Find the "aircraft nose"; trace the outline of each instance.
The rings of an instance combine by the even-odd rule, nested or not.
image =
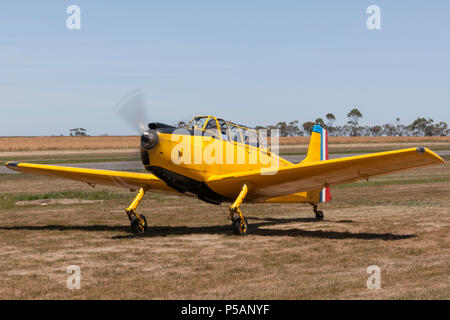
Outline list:
[[[150,129],[142,133],[141,138],[141,147],[146,150],[148,150],[152,149],[157,145],[159,141],[159,137],[157,132],[154,130]]]

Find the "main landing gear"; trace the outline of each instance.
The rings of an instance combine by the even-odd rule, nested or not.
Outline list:
[[[146,231],[147,227],[147,221],[144,215],[139,214],[136,210],[145,193],[145,192],[144,188],[140,188],[140,189],[138,193],[133,201],[130,205],[125,211],[130,221],[131,227],[131,232],[134,234],[138,234],[143,233]]]
[[[240,192],[234,203],[230,207],[230,219],[232,222],[233,230],[234,234],[242,236],[246,236],[248,229],[248,224],[247,220],[243,215],[239,208],[248,192],[248,188],[246,184],[244,184],[241,191]],[[234,216],[235,214],[237,212],[238,216]]]
[[[324,219],[324,215],[322,211],[317,210],[318,207],[317,204],[313,204],[313,208],[316,218],[318,221],[322,221]]]

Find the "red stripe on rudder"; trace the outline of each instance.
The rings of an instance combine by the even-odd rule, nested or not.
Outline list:
[[[325,190],[325,202],[327,202],[331,200],[332,198],[330,190],[330,187],[326,187]]]
[[[329,160],[328,142],[328,133],[325,129],[325,152],[325,159],[328,160]],[[326,187],[325,190],[325,202],[327,202],[331,200],[332,198],[331,194],[330,187]]]

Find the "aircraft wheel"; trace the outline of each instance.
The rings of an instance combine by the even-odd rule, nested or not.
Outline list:
[[[324,215],[322,211],[317,211],[316,214],[316,218],[318,221],[322,221],[324,219]]]
[[[140,216],[144,222],[144,226],[141,225],[139,220],[138,218],[133,216],[131,222],[131,231],[133,234],[137,234],[145,232],[147,229],[147,221],[144,215],[140,215]]]
[[[233,218],[232,227],[233,225],[233,233],[236,235],[244,236],[247,234],[248,230],[248,223],[247,218],[244,217],[245,224],[247,225],[246,229],[244,230],[241,229],[241,218],[237,216]]]

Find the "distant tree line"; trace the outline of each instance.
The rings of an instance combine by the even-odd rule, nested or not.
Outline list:
[[[257,126],[256,129],[267,129],[269,134],[271,129],[278,129],[281,137],[288,137],[310,135],[315,124],[318,124],[325,128],[331,136],[449,136],[450,134],[447,123],[443,121],[437,122],[430,118],[423,118],[419,117],[410,124],[406,125],[400,123],[400,118],[396,119],[395,123],[387,123],[382,125],[366,126],[359,125],[359,121],[363,118],[362,114],[357,108],[353,108],[347,115],[347,123],[341,126],[335,125],[336,117],[332,112],[325,115],[325,120],[322,118],[318,118],[314,121],[306,121],[300,125],[298,120],[287,122],[279,122],[275,125]]]

